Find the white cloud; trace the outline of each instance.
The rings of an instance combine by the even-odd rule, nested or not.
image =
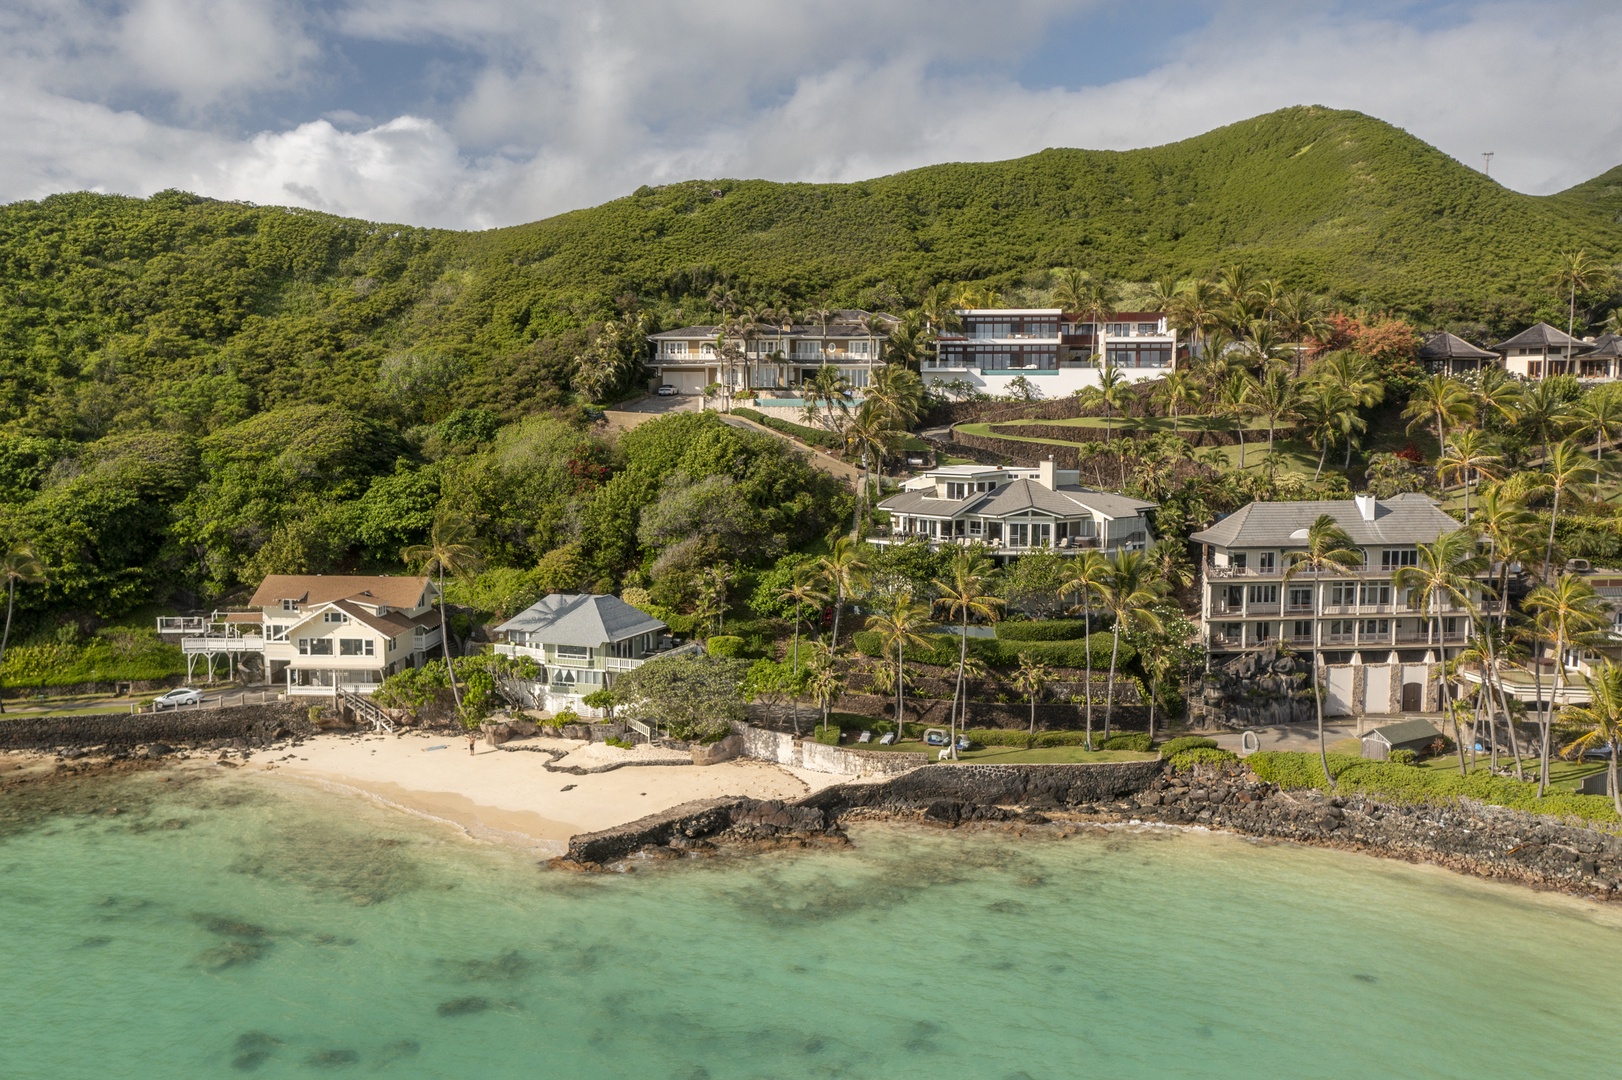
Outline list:
[[[169,186],[266,203],[291,203],[385,220],[474,227],[517,222],[624,194],[642,183],[715,175],[845,181],[943,160],[994,160],[1057,145],[1121,148],[1162,143],[1289,104],[1357,108],[1402,126],[1472,165],[1493,149],[1493,176],[1524,191],[1551,192],[1622,161],[1622,113],[1589,44],[1622,39],[1622,9],[1587,2],[1486,4],[1414,24],[1327,4],[1217,8],[1200,36],[1166,41],[1150,71],[1082,89],[1027,89],[1009,74],[1077,3],[1037,0],[994,6],[963,0],[781,5],[714,0],[669,4],[359,0],[336,13],[333,23],[347,38],[441,46],[478,57],[478,71],[454,101],[402,103],[388,123],[371,124],[327,100],[309,108],[310,121],[237,136],[219,119],[247,94],[295,89],[319,61],[318,21],[291,4],[144,0],[113,23],[44,17],[41,6],[0,19],[0,144],[0,199],[79,187],[143,193]],[[103,103],[128,86],[170,96],[192,111],[169,123]],[[1109,40],[1083,40],[1073,53],[1079,71]],[[107,58],[99,93],[82,57]],[[165,57],[185,58],[186,70],[172,70]]]

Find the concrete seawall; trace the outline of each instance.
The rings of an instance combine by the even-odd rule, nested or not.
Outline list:
[[[314,735],[318,729],[308,721],[308,705],[289,703],[268,703],[217,709],[167,711],[155,713],[28,717],[0,720],[0,750],[25,750],[44,751],[101,747],[116,751],[158,743],[176,746],[194,746],[222,740],[243,740],[250,745],[260,745],[291,736]]]

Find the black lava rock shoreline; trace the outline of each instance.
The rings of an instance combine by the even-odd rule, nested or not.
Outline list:
[[[844,822],[877,820],[1014,829],[1060,829],[1080,824],[1149,823],[1217,829],[1249,836],[1321,846],[1441,866],[1461,873],[1606,900],[1622,897],[1622,837],[1609,832],[1470,801],[1440,806],[1412,806],[1379,802],[1356,794],[1330,797],[1316,791],[1285,791],[1258,780],[1241,765],[1202,766],[1188,772],[1171,772],[1158,761],[1089,765],[929,766],[880,783],[839,785],[794,802],[726,799],[692,803],[613,829],[573,837],[567,854],[550,862],[556,868],[587,871],[628,868],[636,859],[668,859],[723,850],[761,850],[847,843]]]

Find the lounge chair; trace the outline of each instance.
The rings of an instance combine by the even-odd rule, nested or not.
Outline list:
[[[939,750],[937,761],[944,761],[951,760],[951,750],[949,748]]]
[[[970,744],[969,737],[960,735],[957,741],[957,749],[960,751],[968,751]]]
[[[895,732],[886,732],[879,738],[879,745],[888,746],[894,744],[896,737]]]
[[[867,730],[863,730],[860,734],[857,741],[863,744],[871,742],[871,732]]]

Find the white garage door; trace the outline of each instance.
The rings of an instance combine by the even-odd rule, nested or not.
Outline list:
[[[1391,691],[1391,667],[1387,665],[1371,665],[1365,668],[1365,713],[1387,714],[1392,711],[1390,699]]]
[[[1333,666],[1328,668],[1327,690],[1324,705],[1326,715],[1343,716],[1352,714],[1352,692],[1355,669],[1350,666]]]
[[[706,372],[702,369],[691,371],[667,370],[663,372],[663,382],[675,386],[679,393],[691,395],[702,394],[707,383]]]

